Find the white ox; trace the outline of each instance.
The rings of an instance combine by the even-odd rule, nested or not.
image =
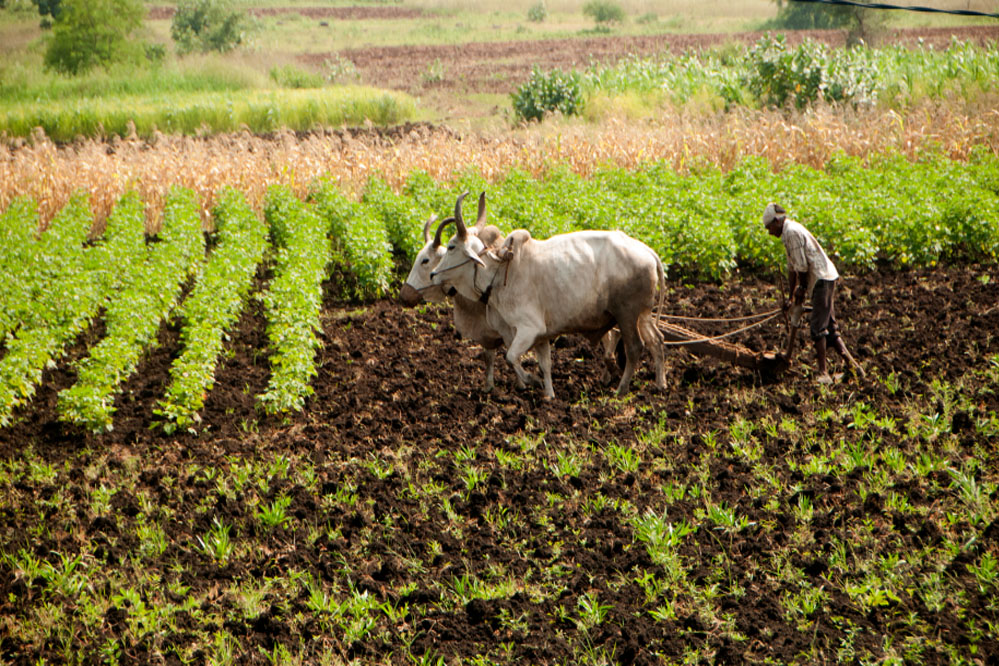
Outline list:
[[[519,387],[538,379],[525,372],[519,359],[530,349],[534,349],[542,372],[545,397],[553,398],[550,341],[563,333],[582,333],[594,344],[617,324],[626,354],[625,368],[617,390],[619,396],[626,394],[643,347],[649,347],[654,357],[657,386],[664,389],[662,335],[651,318],[658,287],[660,311],[665,293],[665,272],[659,256],[645,244],[618,231],[585,231],[560,235],[541,241],[533,239],[525,229],[512,232],[498,250],[488,247],[475,235],[468,231],[456,207],[456,235],[449,241],[444,257],[430,276],[434,285],[453,286],[462,297],[487,303],[486,318],[489,326],[502,334],[508,350],[506,357],[515,370]]]
[[[432,284],[430,275],[445,255],[446,249],[441,242],[441,233],[453,219],[446,220],[439,226],[432,237],[430,229],[437,216],[433,216],[425,223],[423,232],[425,244],[417,255],[410,272],[398,296],[404,305],[411,307],[419,303],[421,299],[433,302],[443,302],[448,294],[442,286]],[[459,293],[453,293],[454,303],[454,325],[458,334],[482,346],[483,350],[479,357],[484,361],[486,371],[484,389],[489,392],[494,386],[494,374],[496,351],[503,343],[502,335],[486,323],[486,305],[477,299],[467,299]],[[503,234],[496,226],[486,224],[486,214],[485,191],[479,197],[476,226],[467,229],[468,235],[477,237],[485,247],[497,247],[503,240]],[[461,204],[467,192],[457,198],[456,211],[459,216]]]

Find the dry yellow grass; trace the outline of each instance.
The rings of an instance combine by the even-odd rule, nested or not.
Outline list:
[[[164,195],[173,184],[190,188],[199,195],[206,220],[218,189],[228,184],[242,190],[253,205],[259,208],[268,185],[283,183],[303,197],[315,177],[331,176],[349,193],[358,194],[371,174],[380,173],[394,189],[402,187],[409,172],[419,169],[444,182],[473,166],[490,182],[516,166],[537,176],[562,163],[583,176],[606,164],[629,168],[663,160],[682,172],[694,164],[713,164],[726,171],[749,155],[767,158],[776,170],[791,162],[820,168],[837,152],[863,158],[893,152],[912,157],[931,147],[957,160],[966,159],[976,145],[999,155],[999,111],[994,104],[958,112],[941,106],[927,106],[905,113],[877,110],[844,113],[827,107],[792,116],[770,111],[743,111],[712,116],[672,113],[644,123],[610,120],[597,127],[568,121],[503,133],[455,135],[451,130],[422,127],[391,138],[373,133],[358,138],[337,134],[297,137],[290,132],[264,139],[247,133],[209,138],[158,136],[151,143],[140,140],[90,141],[61,147],[38,135],[32,141],[0,145],[0,209],[5,209],[14,197],[29,196],[38,202],[43,225],[56,213],[76,190],[88,191],[96,220],[102,221],[125,190],[137,189],[148,204],[151,229],[157,225]]]

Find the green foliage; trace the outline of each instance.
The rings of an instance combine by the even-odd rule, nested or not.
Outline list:
[[[387,293],[391,282],[393,269],[390,237],[385,225],[383,214],[376,213],[362,204],[349,201],[335,186],[327,182],[318,185],[310,194],[310,199],[315,205],[317,214],[328,226],[337,262],[342,263],[356,281],[356,285],[344,287],[349,296],[360,299],[380,297]]]
[[[204,240],[196,199],[192,191],[174,188],[168,195],[164,208],[162,229],[156,242],[147,245],[143,239],[133,240],[137,220],[144,219],[143,207],[137,196],[125,196],[120,203],[126,210],[123,216],[134,223],[123,223],[122,238],[129,261],[123,264],[115,263],[114,280],[121,289],[107,302],[104,317],[107,335],[77,365],[77,383],[59,393],[59,419],[99,432],[112,429],[115,397],[120,385],[135,371],[144,352],[154,344],[161,324],[177,304],[184,284],[204,255]],[[114,232],[108,240],[109,247],[116,243],[116,239]]]
[[[579,113],[583,106],[583,100],[580,75],[575,72],[564,73],[557,69],[546,74],[535,66],[528,82],[519,88],[512,96],[513,109],[517,118],[525,121],[542,120],[546,113],[557,111],[567,116]]]
[[[228,332],[238,319],[246,304],[256,271],[267,247],[267,233],[265,227],[246,202],[242,193],[227,188],[221,195],[213,211],[216,230],[216,244],[194,287],[179,312],[184,324],[180,335],[184,350],[171,366],[171,381],[156,413],[165,419],[164,430],[171,432],[178,428],[188,428],[200,421],[198,413],[214,383],[215,373]]]
[[[528,9],[527,16],[528,20],[532,22],[544,22],[548,15],[547,7],[544,0],[540,0],[534,4]]]
[[[37,206],[34,201],[24,198],[14,200],[0,216],[0,340],[19,326],[25,310],[29,308],[32,301],[31,285],[37,250],[34,234],[38,224]]]
[[[356,66],[351,60],[338,54],[334,56],[326,59],[323,64],[323,78],[330,83],[339,84],[355,83],[359,82],[361,78]]]
[[[765,105],[781,107],[790,101],[797,108],[801,109],[821,98],[831,102],[864,102],[874,99],[875,82],[869,62],[855,58],[842,51],[832,51],[826,46],[808,39],[792,50],[787,47],[784,35],[773,37],[767,35],[758,40],[749,53],[750,67],[747,83],[749,90]]]
[[[424,244],[422,233],[423,224],[429,216],[429,212],[404,195],[396,195],[384,180],[373,176],[369,181],[361,199],[375,219],[381,220],[392,246],[411,262]]]
[[[274,186],[268,190],[265,202],[265,219],[269,226],[277,249],[274,260],[274,277],[268,285],[267,290],[258,297],[263,304],[267,315],[267,333],[271,350],[271,376],[266,391],[256,397],[262,409],[271,415],[301,410],[313,390],[309,383],[316,374],[315,353],[320,344],[317,334],[321,327],[322,286],[330,259],[329,245],[324,225],[311,207],[306,207],[287,187]]]
[[[635,94],[654,106],[666,101],[676,105],[703,104],[704,99],[720,101],[709,108],[730,108],[737,105],[794,105],[801,109],[816,101],[857,105],[877,104],[901,109],[924,98],[940,99],[955,96],[972,102],[999,88],[999,51],[964,42],[955,42],[945,49],[897,47],[833,49],[807,39],[796,47],[789,47],[783,35],[766,35],[750,47],[658,58],[627,58],[612,66],[590,67],[582,74],[583,99],[624,93]]]
[[[838,6],[825,4],[790,1],[782,6],[773,20],[764,25],[764,29],[789,30],[813,30],[844,29],[848,30],[847,45],[855,46],[867,40],[886,24],[885,11],[868,9],[856,6]]]
[[[10,424],[16,409],[30,400],[45,369],[61,357],[66,347],[90,322],[97,312],[103,300],[104,272],[108,266],[107,257],[100,244],[85,248],[82,242],[91,229],[92,221],[86,199],[76,195],[55,217],[39,241],[32,269],[41,268],[45,271],[44,290],[38,299],[31,301],[31,311],[26,317],[31,323],[20,327],[7,341],[6,351],[0,359],[0,427]]]
[[[790,1],[781,6],[775,19],[767,27],[780,30],[819,30],[845,28],[851,24],[851,15],[855,12],[854,8],[847,6],[838,6],[816,3]]]
[[[207,130],[215,132],[237,131],[245,126],[255,132],[268,132],[283,128],[302,131],[330,126],[359,125],[369,122],[381,126],[400,123],[415,116],[414,101],[404,94],[357,87],[328,87],[314,90],[253,90],[240,93],[203,92],[111,97],[83,100],[68,100],[58,103],[29,101],[0,108],[0,130],[15,136],[29,136],[35,127],[42,127],[51,139],[67,141],[78,135],[92,136],[127,135],[134,129],[140,137],[149,137],[156,131],[193,134]]]
[[[584,15],[590,17],[599,24],[624,21],[625,13],[622,7],[618,3],[613,0],[587,0],[582,9]]]
[[[323,76],[291,65],[285,65],[280,67],[274,67],[270,70],[269,75],[274,82],[283,87],[290,88],[321,88],[325,83]]]
[[[39,14],[43,17],[50,17],[57,20],[60,14],[62,0],[31,0],[36,7]]]
[[[136,53],[136,44],[130,41],[130,35],[140,27],[146,10],[140,0],[63,0],[54,24],[53,33],[44,56],[45,66],[63,74],[77,74],[99,66],[105,66],[134,57]]]
[[[196,51],[203,52],[215,51],[227,52],[242,44],[246,27],[244,13],[232,9],[228,0],[180,0],[171,23],[171,36],[176,43],[178,52],[184,54]]]

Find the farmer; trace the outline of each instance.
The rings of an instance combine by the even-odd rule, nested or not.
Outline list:
[[[812,234],[801,224],[788,218],[785,210],[780,204],[770,203],[766,206],[763,216],[763,222],[769,234],[780,238],[784,244],[788,260],[790,299],[785,304],[785,310],[793,305],[802,306],[809,291],[812,296],[812,309],[810,317],[810,334],[815,346],[818,372],[817,381],[821,384],[830,384],[833,380],[828,372],[826,351],[829,346],[838,352],[859,375],[865,376],[864,370],[852,357],[839,334],[835,317],[834,298],[836,284],[839,274],[833,264]],[[793,347],[793,339],[788,348],[788,355]]]

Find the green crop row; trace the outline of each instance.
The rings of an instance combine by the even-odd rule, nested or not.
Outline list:
[[[145,256],[122,265],[120,290],[109,299],[104,316],[106,335],[76,367],[78,378],[74,385],[60,392],[58,403],[60,419],[96,431],[111,430],[115,397],[120,386],[136,369],[144,351],[154,344],[161,324],[176,306],[185,283],[204,254],[204,240],[196,198],[191,190],[173,189],[165,202],[162,229],[156,241],[147,245],[139,238]],[[131,219],[141,218],[142,206],[137,197],[125,196],[122,201]]]
[[[59,217],[53,219],[45,233],[35,242],[34,235],[38,222],[34,203],[23,202],[13,206],[7,211],[16,219],[10,219],[8,224],[19,226],[9,229],[10,242],[20,242],[19,247],[3,251],[6,256],[3,266],[5,294],[3,300],[4,309],[0,319],[0,336],[22,326],[30,327],[44,322],[47,311],[39,306],[40,302],[59,296],[52,293],[51,280],[66,269],[65,263],[78,252],[86,240],[90,230],[80,224],[75,216]]]
[[[274,277],[259,297],[265,308],[267,317],[267,334],[271,349],[271,376],[266,391],[256,397],[266,413],[275,414],[301,410],[307,397],[314,392],[309,382],[316,373],[315,353],[320,344],[316,332],[321,328],[320,319],[323,293],[322,287],[331,257],[326,229],[313,208],[304,204],[286,187],[274,186],[267,193],[264,212],[276,250],[274,264]]]
[[[171,381],[156,413],[165,419],[164,429],[168,432],[191,426],[200,420],[198,413],[214,383],[216,368],[227,332],[237,320],[246,303],[256,271],[267,247],[267,230],[249,206],[241,192],[229,188],[220,197],[213,211],[216,233],[216,245],[179,313],[184,322],[180,335],[184,350],[171,366]]]
[[[885,157],[866,165],[854,158],[838,157],[821,170],[798,165],[775,173],[764,159],[748,159],[727,173],[707,166],[685,175],[662,163],[637,170],[606,168],[586,179],[562,168],[540,180],[520,171],[511,171],[503,179],[488,185],[476,173],[467,174],[454,185],[435,183],[424,174],[412,173],[402,194],[379,194],[383,200],[396,196],[401,210],[429,209],[447,215],[458,191],[488,191],[490,220],[506,231],[525,227],[536,239],[580,229],[620,229],[642,240],[658,252],[674,276],[695,279],[722,280],[738,266],[768,270],[783,264],[782,245],[766,235],[761,223],[761,212],[768,201],[781,201],[792,217],[809,226],[838,263],[853,270],[869,270],[880,264],[891,267],[932,266],[939,262],[974,261],[994,262],[999,255],[999,158],[982,152],[966,163],[929,155],[915,162],[899,157]],[[413,234],[418,234],[424,216],[415,216],[408,222]],[[416,201],[416,206],[405,206],[407,198]]]
[[[381,297],[387,293],[392,279],[392,246],[389,229],[394,229],[397,239],[402,237],[403,225],[408,225],[411,221],[398,217],[399,213],[405,214],[410,210],[404,202],[398,200],[395,208],[386,208],[382,205],[371,206],[350,201],[333,183],[323,182],[313,189],[310,198],[319,217],[328,224],[336,262],[345,266],[356,280],[356,285],[348,289],[350,295],[358,298]],[[402,248],[408,251],[414,247],[413,242],[403,240]],[[374,197],[378,186],[371,189]],[[388,197],[382,197],[380,201],[387,202]],[[392,221],[386,223],[386,216]]]
[[[34,202],[28,199],[16,199],[0,217],[0,340],[18,327],[26,304],[30,302],[30,288],[31,272],[30,267],[34,262],[38,243],[34,240],[34,232],[38,224],[37,208]]]
[[[104,271],[107,265],[104,247],[99,243],[88,247],[82,242],[94,223],[84,196],[75,196],[59,213],[39,239],[32,268],[43,272],[44,282],[35,283],[44,291],[37,293],[39,300],[21,301],[25,314],[20,325],[8,338],[5,352],[0,360],[0,426],[8,425],[16,409],[31,399],[45,369],[56,362],[63,354],[65,349],[90,323],[103,303]],[[24,293],[33,293],[33,288],[22,286],[18,298],[25,298]]]

